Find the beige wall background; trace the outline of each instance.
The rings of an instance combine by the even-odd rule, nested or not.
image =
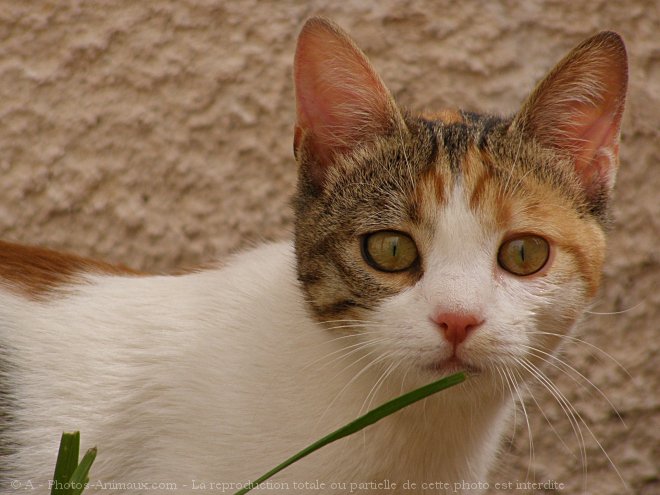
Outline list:
[[[367,53],[401,104],[420,110],[454,107],[495,112],[513,112],[539,77],[577,42],[601,29],[617,29],[627,41],[631,64],[629,97],[625,119],[613,226],[603,289],[583,326],[583,340],[567,347],[564,358],[585,376],[550,368],[549,374],[586,421],[581,427],[588,458],[587,493],[615,495],[627,492],[611,464],[616,465],[631,494],[660,494],[660,359],[658,329],[660,321],[659,242],[660,17],[656,0],[605,1],[414,1],[396,0],[327,2],[178,0],[174,1],[44,1],[0,0],[0,235],[3,239],[52,247],[156,272],[208,261],[263,239],[280,239],[290,234],[292,215],[288,204],[297,172],[291,150],[294,109],[291,69],[296,35],[305,17],[322,12],[344,26]],[[538,404],[527,400],[535,455],[530,457],[528,428],[519,414],[514,439],[504,445],[498,481],[553,480],[566,485],[563,493],[579,493],[585,480],[576,437],[561,407],[543,388],[533,388]],[[585,381],[590,380],[608,396],[628,426],[624,426],[606,400]],[[549,428],[539,407],[555,428]]]

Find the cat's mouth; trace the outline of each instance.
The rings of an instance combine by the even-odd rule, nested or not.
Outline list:
[[[438,374],[447,375],[463,371],[472,374],[480,374],[483,370],[476,366],[467,363],[454,355],[452,357],[434,362],[427,366],[426,369]]]

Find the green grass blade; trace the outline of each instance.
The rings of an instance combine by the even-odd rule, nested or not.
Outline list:
[[[94,448],[88,449],[80,463],[70,478],[69,483],[71,487],[70,495],[80,495],[89,479],[88,474],[95,459],[97,454],[97,450],[95,446]]]
[[[460,372],[414,390],[385,403],[315,442],[283,462],[256,480],[248,486],[235,493],[235,495],[243,495],[285,468],[315,451],[335,441],[357,432],[398,411],[403,408],[440,391],[463,382],[466,378],[465,373]]]
[[[80,439],[80,433],[76,431],[62,434],[53,480],[51,491],[51,495],[69,495],[69,490],[67,484],[71,476],[78,466],[78,462]]]

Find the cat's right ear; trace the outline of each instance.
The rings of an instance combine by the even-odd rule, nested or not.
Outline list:
[[[327,172],[339,156],[350,152],[360,145],[403,125],[403,120],[390,93],[363,53],[339,27],[324,18],[315,17],[308,20],[303,27],[298,39],[294,67],[297,118],[294,141],[294,150],[298,159],[303,155],[312,181],[317,187],[321,187]]]
[[[623,41],[619,35],[613,32],[601,32],[583,42],[570,52],[538,85],[514,120],[512,128],[531,136],[543,146],[555,149],[569,157],[588,201],[597,205],[605,201],[614,183],[618,164],[619,137],[627,87],[627,56]]]

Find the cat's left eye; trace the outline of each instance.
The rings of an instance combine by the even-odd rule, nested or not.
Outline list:
[[[505,270],[516,275],[523,276],[534,274],[542,269],[546,264],[549,258],[550,248],[547,240],[539,236],[533,235],[525,235],[518,237],[509,239],[502,244],[498,253],[498,264]]]
[[[395,231],[380,231],[367,235],[364,239],[362,245],[363,256],[369,265],[381,271],[390,272],[397,272],[409,269],[414,264],[418,257],[418,252],[415,244],[411,237],[401,232]]]

